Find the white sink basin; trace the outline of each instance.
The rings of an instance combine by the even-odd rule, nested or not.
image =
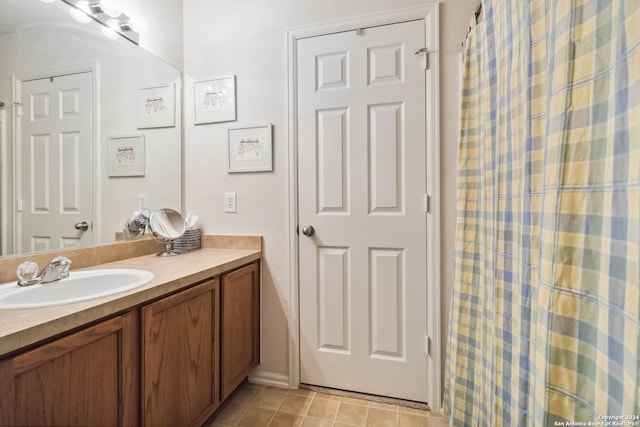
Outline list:
[[[0,285],[0,309],[21,309],[45,307],[74,303],[101,297],[133,289],[141,286],[152,280],[153,274],[147,270],[129,269],[98,269],[82,271],[71,271],[68,278],[53,282],[22,287],[18,286],[16,281]]]

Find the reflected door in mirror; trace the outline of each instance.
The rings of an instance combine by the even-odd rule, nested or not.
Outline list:
[[[21,222],[21,247],[18,251],[37,251],[71,247],[93,243],[92,227],[76,227],[76,224],[84,222],[91,224],[93,220],[92,179],[92,73],[81,73],[22,82],[21,86],[23,110],[21,120],[21,136],[20,141],[22,158],[20,164],[22,180],[18,206],[19,211],[22,203]]]

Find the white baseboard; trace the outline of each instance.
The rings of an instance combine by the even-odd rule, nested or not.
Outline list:
[[[283,388],[289,388],[289,379],[288,375],[270,372],[262,371],[258,366],[249,376],[249,381],[252,383],[271,386]]]

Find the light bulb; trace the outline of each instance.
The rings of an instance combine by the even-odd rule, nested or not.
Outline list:
[[[41,0],[41,2],[46,3],[52,3],[56,0]]]
[[[100,6],[103,12],[107,15],[113,18],[119,17],[122,13],[122,12],[113,1],[114,0],[104,0],[100,1]]]
[[[106,21],[106,26],[113,31],[117,32],[121,31],[120,23],[119,23],[117,19],[110,19]]]
[[[102,30],[103,35],[110,39],[116,39],[118,36],[118,34],[115,29],[110,26],[104,26],[103,25]]]
[[[133,31],[138,32],[136,33],[140,34],[147,30],[146,29],[147,27],[147,23],[145,19],[141,17],[132,17],[129,22],[129,24]]]
[[[76,3],[76,7],[71,7],[71,15],[77,22],[85,24],[91,22],[92,18],[90,16],[91,13],[88,1],[82,0]]]
[[[79,0],[81,1],[77,1],[75,5],[76,7],[77,8],[83,12],[88,15],[92,15],[92,11],[90,6],[89,1],[85,0]]]

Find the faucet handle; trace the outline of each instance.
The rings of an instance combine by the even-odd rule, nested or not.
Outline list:
[[[65,278],[69,276],[69,268],[72,263],[72,261],[68,258],[64,256],[57,256],[52,260],[51,264],[58,267],[61,267],[61,271],[60,278]]]
[[[54,264],[60,265],[65,264],[70,264],[71,262],[72,261],[68,258],[64,256],[58,256],[54,258],[51,263]]]
[[[38,264],[32,261],[25,261],[19,265],[16,271],[18,278],[18,285],[22,286],[26,286],[40,282],[39,281],[38,275],[39,271],[39,267]]]

